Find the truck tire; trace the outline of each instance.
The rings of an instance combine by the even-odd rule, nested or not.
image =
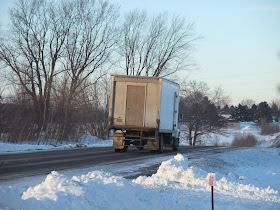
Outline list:
[[[176,138],[173,138],[172,143],[172,151],[178,151],[179,139],[178,138],[174,139]]]
[[[121,152],[127,152],[128,148],[128,146],[124,146],[124,149],[121,150]]]
[[[122,149],[115,149],[115,152],[119,152],[117,153],[123,152],[127,152],[128,148],[128,146],[126,146]]]
[[[178,151],[178,147],[174,146],[172,147],[172,151]]]
[[[164,141],[163,134],[160,134],[159,141],[159,147],[158,152],[159,154],[163,152],[163,147]]]

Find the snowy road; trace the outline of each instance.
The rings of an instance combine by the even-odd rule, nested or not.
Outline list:
[[[150,154],[148,150],[139,151],[133,148],[130,148],[127,153],[115,153],[111,147],[104,147],[100,148],[86,148],[66,150],[44,151],[28,153],[12,154],[0,155],[0,180],[9,180],[17,178],[25,177],[44,174],[48,174],[52,171],[89,167],[120,163],[137,161],[145,159],[151,159],[155,157],[160,157],[173,155],[177,153],[167,149],[166,149],[163,154]],[[214,154],[234,149],[229,147],[193,147],[181,146],[179,152],[183,154],[187,154],[190,159],[198,158],[206,154]],[[158,169],[156,164],[147,168],[142,174],[145,175],[149,175]],[[131,177],[128,173],[126,177]]]

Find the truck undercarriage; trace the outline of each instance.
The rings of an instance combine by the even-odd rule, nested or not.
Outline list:
[[[127,151],[129,146],[134,145],[137,149],[141,150],[147,145],[148,150],[153,153],[162,153],[163,151],[163,146],[167,147],[171,147],[173,151],[177,151],[178,149],[179,143],[179,139],[177,138],[171,137],[173,136],[169,133],[160,133],[159,134],[158,129],[146,128],[128,128],[122,127],[124,128],[116,129],[114,130],[113,141],[113,145],[115,149],[116,152],[125,152]]]

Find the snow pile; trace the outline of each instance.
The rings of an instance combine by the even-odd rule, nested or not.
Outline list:
[[[2,141],[0,141],[0,153],[10,152],[23,151],[47,150],[52,149],[64,149],[80,147],[108,147],[113,145],[113,141],[112,139],[104,140],[94,136],[85,135],[80,138],[78,142],[64,141],[60,143],[59,144],[57,140],[49,140],[47,144],[43,144],[42,140],[41,142],[28,142],[15,144],[13,143],[6,143]]]
[[[172,159],[163,162],[155,175],[154,173],[151,177],[141,176],[134,180],[133,181],[134,183],[143,185],[146,187],[156,188],[167,187],[167,186],[171,187],[184,189],[188,190],[203,191],[205,192],[210,191],[209,180],[209,175],[216,175],[212,173],[208,173],[206,177],[196,175],[206,173],[201,170],[192,167],[188,168],[187,160],[180,153]],[[215,182],[215,191],[220,194],[233,196],[238,198],[242,198],[256,200],[260,200],[272,202],[276,202],[280,203],[280,197],[278,197],[278,191],[270,188],[270,187],[263,189],[250,184],[246,185],[233,182],[228,182],[226,178],[224,177]]]
[[[163,208],[163,206],[156,201],[150,202],[149,198],[141,197],[145,194],[144,189],[145,188],[132,186],[127,180],[122,177],[116,176],[100,171],[94,171],[82,176],[74,176],[71,178],[66,177],[66,176],[55,171],[51,172],[42,183],[34,187],[29,188],[22,194],[21,199],[13,195],[13,192],[19,195],[16,188],[11,187],[1,188],[0,195],[6,195],[4,199],[0,198],[0,208],[7,206],[10,208],[21,209],[133,209],[137,206],[137,209],[144,209],[149,205],[151,210],[158,207]],[[13,201],[10,197],[13,196]]]
[[[154,187],[169,186],[170,184],[179,183],[183,183],[188,180],[190,180],[190,178],[194,176],[193,171],[191,171],[188,167],[188,159],[182,155],[178,154],[173,158],[167,161],[162,162],[156,174],[153,174],[151,177],[141,176],[134,180],[133,181],[134,183],[139,184],[150,187]]]
[[[44,182],[40,184],[35,187],[30,187],[27,191],[23,193],[22,197],[23,201],[29,198],[34,198],[38,200],[44,200],[48,199],[52,200],[57,201],[58,197],[57,193],[62,193],[67,196],[71,195],[75,195],[73,197],[82,195],[83,194],[82,187],[78,185],[74,181],[70,180],[69,180],[64,176],[55,171],[52,172],[47,176]]]

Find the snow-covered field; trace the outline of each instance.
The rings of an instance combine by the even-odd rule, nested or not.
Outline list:
[[[278,137],[280,136],[280,133],[276,133],[271,135],[261,135],[260,132],[260,127],[256,124],[252,122],[241,122],[240,124],[240,128],[224,128],[219,132],[221,133],[209,134],[201,137],[200,139],[203,145],[213,146],[230,146],[235,136],[235,135],[242,134],[247,135],[245,134],[250,134],[255,136],[258,142],[257,148],[258,147],[268,147],[272,145],[274,140]],[[183,125],[181,129],[184,131],[181,131],[180,145],[190,145],[187,141],[187,136],[186,132],[184,132],[187,128]]]
[[[102,168],[101,166],[80,170],[53,172],[48,175],[2,182],[0,188],[0,209],[123,209],[211,209],[211,195],[208,180],[210,175],[215,175],[214,190],[214,197],[215,209],[280,209],[280,184],[279,180],[280,170],[279,160],[280,156],[280,149],[274,148],[254,148],[252,149],[243,149],[211,155],[204,156],[199,159],[188,160],[187,156],[179,155],[167,157],[167,161],[163,161],[156,173],[150,177],[142,176],[132,180],[127,179],[119,175],[119,171],[129,171],[130,166],[123,164],[114,165]],[[155,158],[150,164],[159,161]]]

